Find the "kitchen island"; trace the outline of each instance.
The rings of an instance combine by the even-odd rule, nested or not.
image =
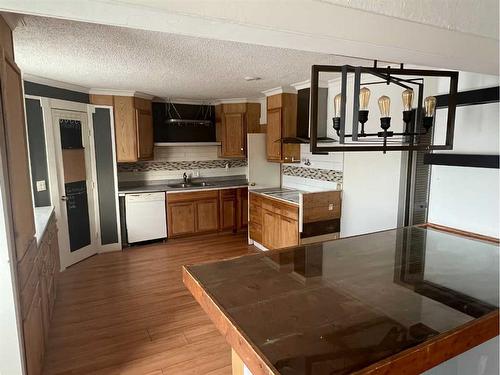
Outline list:
[[[232,347],[236,374],[240,358],[253,375],[270,374],[346,374],[356,372],[367,374],[419,374],[499,335],[499,245],[494,239],[474,238],[427,226],[414,226],[332,241],[273,251],[212,263],[185,266],[183,270],[184,283]]]

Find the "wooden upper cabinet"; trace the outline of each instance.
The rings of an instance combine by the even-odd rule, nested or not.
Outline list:
[[[267,157],[269,161],[291,163],[296,162],[300,162],[300,144],[286,144],[281,141],[283,138],[296,136],[297,98],[296,94],[283,93],[267,97]]]
[[[223,126],[222,131],[223,131],[221,147],[222,149],[222,155],[225,157],[239,157],[244,158],[246,154],[245,139],[246,134],[244,116],[242,113],[224,113],[222,121]]]
[[[139,160],[149,160],[153,158],[153,123],[152,116],[151,112],[146,112],[142,110],[136,110],[137,132],[138,152],[137,156]]]
[[[3,123],[5,135],[9,182],[10,188],[10,201],[12,212],[17,261],[21,260],[34,239],[35,231],[29,165],[27,139],[24,111],[24,105],[21,74],[15,63],[5,53],[2,62],[0,77],[1,89],[1,104],[3,111]]]
[[[267,156],[268,160],[273,161],[281,161],[282,157],[282,144],[280,140],[282,135],[281,128],[281,108],[276,108],[269,110],[268,108],[267,117],[267,129],[266,142]]]
[[[215,109],[216,117],[216,123],[217,141],[221,142],[219,157],[232,158],[238,158],[242,159],[246,158],[246,138],[248,132],[260,132],[260,104],[256,103],[232,103],[217,105]]]
[[[129,96],[119,96],[91,95],[90,100],[92,104],[101,105],[113,105],[114,109],[116,151],[117,162],[134,162],[140,160],[149,160],[153,159],[153,148],[154,144],[152,110],[152,101],[141,98]]]

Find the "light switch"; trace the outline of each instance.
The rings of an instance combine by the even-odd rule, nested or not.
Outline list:
[[[38,192],[45,191],[46,191],[46,184],[45,180],[39,180],[41,181],[36,181],[36,187]]]

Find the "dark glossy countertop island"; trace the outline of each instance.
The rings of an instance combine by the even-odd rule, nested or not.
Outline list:
[[[283,250],[252,255],[213,263],[184,266],[184,283],[207,313],[232,347],[254,375],[267,374],[308,374],[315,375],[360,373],[381,374],[418,374],[498,335],[499,261],[498,243],[471,238],[427,227],[409,227]]]

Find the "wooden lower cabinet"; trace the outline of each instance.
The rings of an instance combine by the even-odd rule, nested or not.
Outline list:
[[[42,306],[42,299],[40,296],[40,289],[37,287],[30,306],[23,321],[23,328],[27,374],[32,375],[41,374],[43,365],[44,347],[44,330]]]
[[[220,230],[231,230],[236,231],[237,208],[237,189],[226,189],[224,190],[220,190]]]
[[[41,374],[45,349],[48,341],[48,336],[56,295],[57,277],[59,270],[59,248],[57,238],[57,228],[54,213],[48,223],[44,234],[38,246],[35,240],[24,257],[18,264],[18,278],[21,292],[20,296],[23,321],[23,333],[27,371],[27,375],[37,375]]]
[[[209,190],[204,190],[193,192],[179,192],[167,194],[167,224],[168,236],[172,238],[197,234],[229,230],[236,231],[247,227],[248,205],[248,192],[247,188],[229,188],[231,189]]]
[[[185,202],[181,203],[169,203],[167,207],[168,225],[168,236],[171,237],[193,234],[195,233],[195,210],[193,202]]]
[[[214,198],[209,200],[199,201],[195,203],[196,209],[196,215],[195,213],[196,221],[196,233],[213,232],[219,230],[219,214],[218,199]]]
[[[298,207],[293,205],[260,195],[254,193],[250,193],[250,203],[249,201],[250,210],[249,235],[251,239],[263,245],[268,249],[276,249],[299,245]]]

